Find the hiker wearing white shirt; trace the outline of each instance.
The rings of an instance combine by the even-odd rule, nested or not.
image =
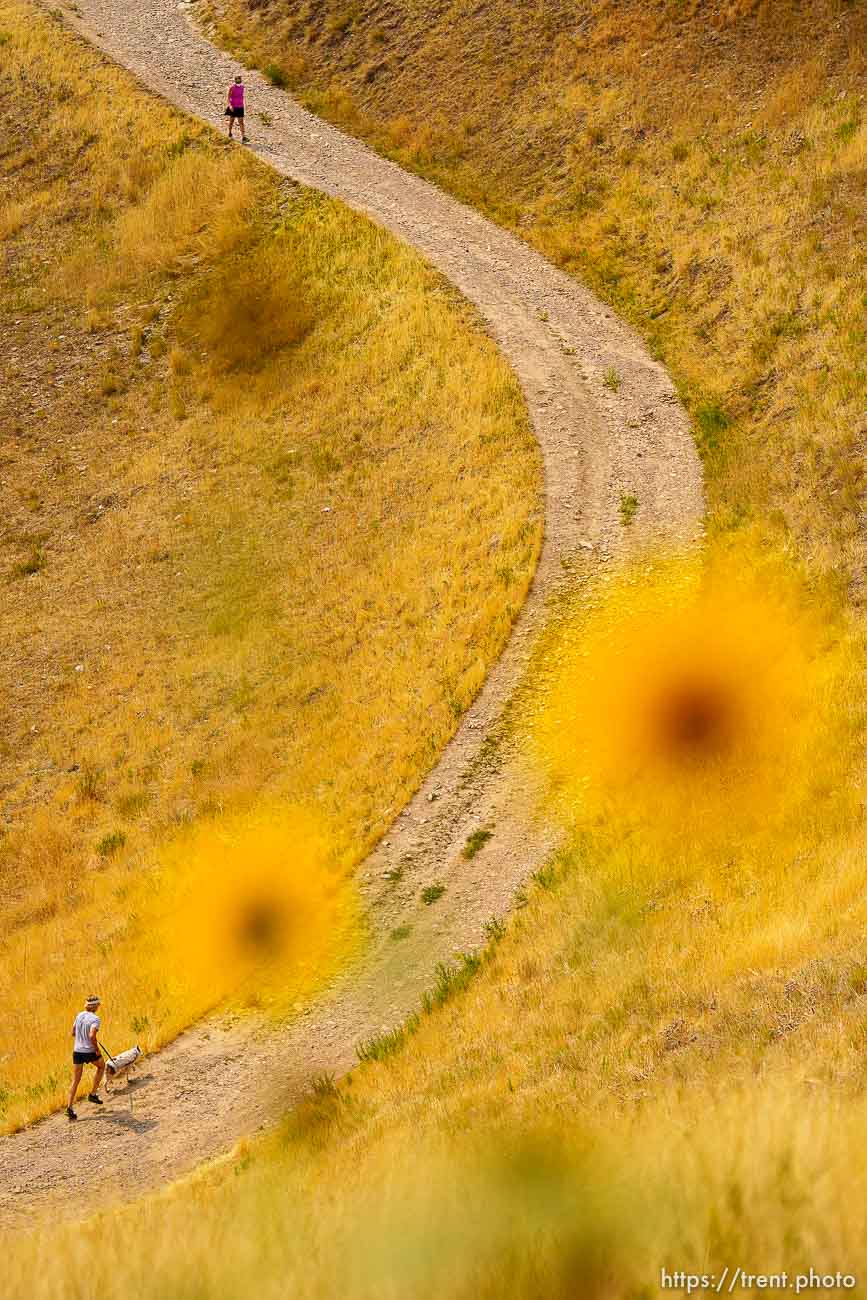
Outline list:
[[[98,1105],[104,1104],[98,1094],[105,1070],[105,1064],[98,1046],[97,1037],[101,1024],[101,1019],[96,1013],[100,1005],[100,998],[92,994],[86,1001],[85,1008],[75,1018],[72,1029],[73,1045],[73,1079],[66,1113],[70,1121],[77,1119],[77,1115],[73,1107],[85,1065],[92,1064],[96,1065],[96,1075],[93,1089],[88,1096],[89,1101]]]

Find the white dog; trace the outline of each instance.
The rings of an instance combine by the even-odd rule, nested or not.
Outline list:
[[[112,1086],[128,1076],[142,1054],[140,1047],[136,1045],[115,1057],[109,1057],[106,1063],[106,1091],[110,1091]]]

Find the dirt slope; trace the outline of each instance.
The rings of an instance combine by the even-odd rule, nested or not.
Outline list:
[[[546,467],[546,540],[533,588],[505,653],[438,765],[377,851],[361,867],[361,885],[369,911],[371,937],[362,961],[284,1029],[219,1019],[198,1026],[146,1063],[136,1088],[97,1111],[83,1102],[77,1126],[59,1115],[0,1143],[0,1222],[24,1226],[40,1211],[72,1215],[141,1193],[181,1174],[282,1113],[320,1071],[340,1072],[354,1062],[356,1042],[396,1025],[418,1002],[438,963],[481,944],[487,920],[508,910],[521,883],[553,847],[554,834],[531,818],[532,783],[511,744],[502,716],[567,558],[582,552],[602,560],[654,536],[684,543],[698,536],[703,509],[701,474],[686,418],[665,371],[649,357],[638,339],[589,293],[507,232],[299,108],[287,95],[248,72],[249,127],[256,152],[279,172],[340,198],[418,248],[476,305],[521,380]],[[178,106],[218,125],[234,62],[191,29],[184,6],[162,0],[78,0],[70,23]],[[471,860],[461,855],[468,834],[484,825],[494,829],[493,839]],[[626,530],[619,517],[624,493],[639,500],[636,521]],[[427,906],[419,893],[433,882],[446,886],[441,898]],[[614,370],[620,387],[602,382]]]

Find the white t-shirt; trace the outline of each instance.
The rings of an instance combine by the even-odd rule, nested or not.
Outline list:
[[[74,1040],[73,1051],[86,1053],[97,1050],[90,1036],[90,1031],[95,1027],[98,1033],[101,1025],[100,1017],[90,1011],[82,1010],[75,1018],[73,1026]]]

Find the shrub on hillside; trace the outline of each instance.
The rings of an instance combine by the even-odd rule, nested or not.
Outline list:
[[[190,332],[204,349],[211,364],[221,370],[254,370],[275,353],[301,341],[313,325],[313,315],[291,262],[285,254],[276,251],[243,263],[235,261],[208,278],[182,321],[182,330]]]

